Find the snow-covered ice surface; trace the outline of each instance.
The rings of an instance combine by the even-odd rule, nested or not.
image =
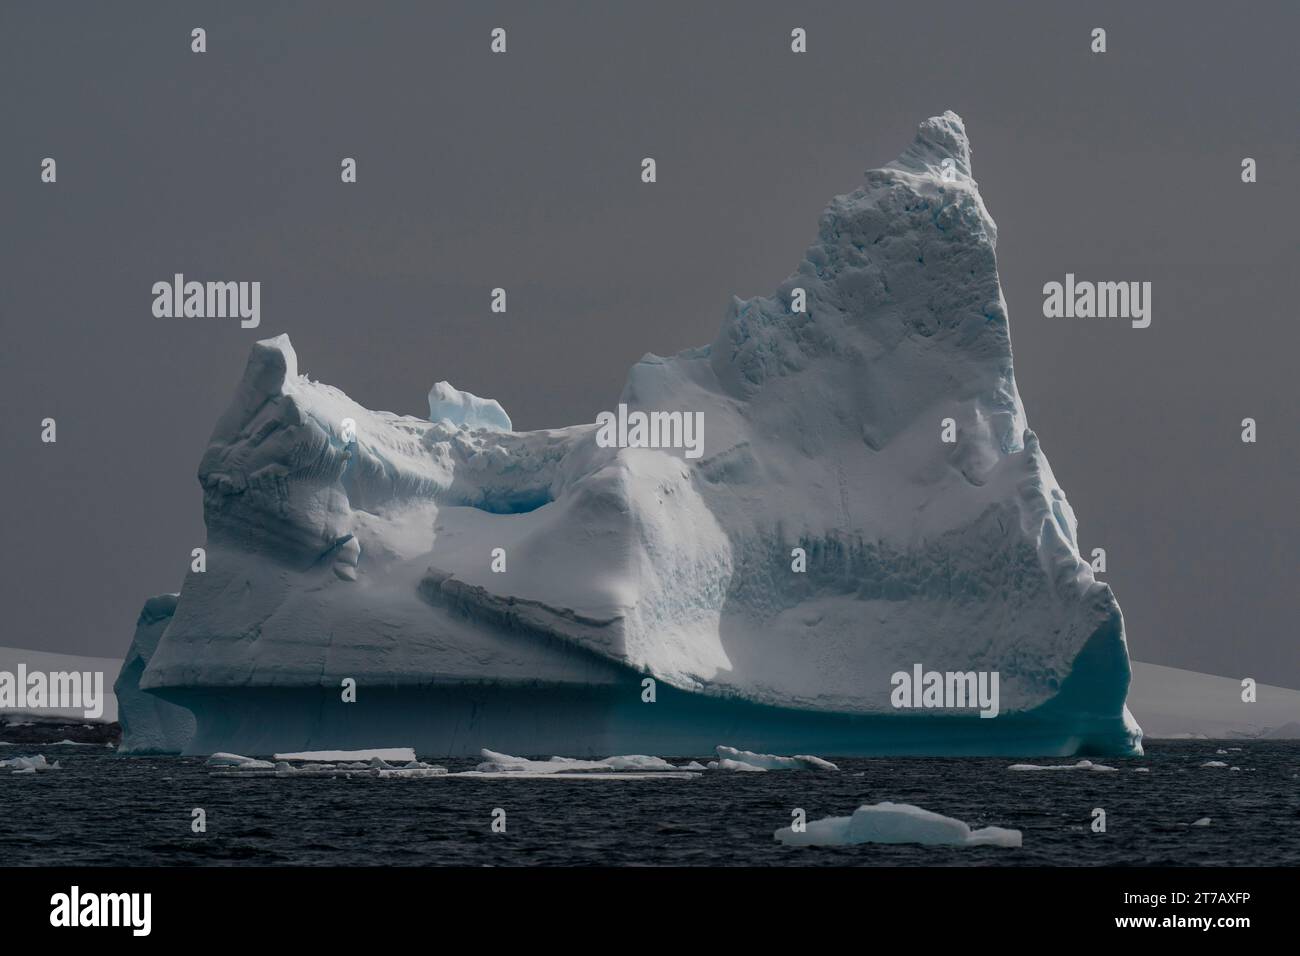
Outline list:
[[[1101,764],[1097,764],[1087,760],[1081,760],[1073,764],[1054,765],[1014,764],[1006,769],[1013,771],[1054,771],[1083,770],[1099,772],[1115,772],[1117,768]]]
[[[1128,707],[1141,723],[1147,736],[1157,738],[1247,738],[1300,739],[1300,691],[1259,683],[1256,687],[1256,700],[1243,702],[1241,678],[1223,677],[1142,662],[1134,662]]]
[[[192,711],[198,724],[185,752],[345,749],[387,739],[411,740],[422,754],[469,755],[488,741],[518,754],[707,753],[719,739],[767,753],[1055,755],[1138,752],[1141,732],[1124,707],[1130,672],[1121,610],[1077,550],[1074,515],[1027,420],[1014,381],[1008,320],[995,262],[996,228],[972,179],[970,148],[961,119],[951,112],[924,121],[904,154],[828,205],[802,263],[770,296],[733,301],[712,344],[665,358],[649,354],[634,366],[617,401],[634,410],[703,414],[703,456],[687,459],[682,450],[599,447],[594,424],[516,433],[499,405],[441,383],[429,397],[434,421],[368,410],[337,389],[307,378],[286,335],[260,341],[199,465],[207,535],[207,572],[187,576],[176,610],[139,678],[139,688]],[[891,674],[915,665],[1000,673],[1000,716],[897,711],[890,705]],[[365,704],[341,703],[339,686],[354,678]],[[807,572],[791,572],[792,548],[807,552]],[[939,440],[944,418],[956,421],[956,443]],[[657,681],[656,703],[642,702],[643,678]],[[792,310],[796,288],[806,292],[806,313]],[[508,556],[504,573],[492,569],[495,548]]]
[[[850,817],[829,817],[807,823],[800,833],[791,826],[774,831],[775,840],[794,846],[839,846],[872,843],[894,844],[911,843],[926,845],[1021,847],[1022,843],[1021,831],[990,826],[973,831],[965,822],[912,805],[884,802],[877,804],[860,806]]]

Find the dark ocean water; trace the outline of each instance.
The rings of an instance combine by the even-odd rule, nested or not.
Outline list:
[[[0,747],[0,758],[41,752],[64,769],[35,775],[0,772],[0,866],[31,865],[808,865],[1300,865],[1300,742],[1150,741],[1145,758],[1098,760],[1120,771],[1011,772],[1010,763],[1074,763],[1071,759],[890,758],[837,760],[843,772],[706,773],[692,780],[583,781],[216,776],[197,758],[121,758],[103,747]],[[981,826],[1020,828],[1024,836],[1022,849],[866,845],[840,848],[787,848],[773,840],[773,831],[790,824],[792,808],[804,808],[810,821],[881,801],[912,803]],[[1107,811],[1107,833],[1093,833],[1089,827],[1096,806]],[[191,810],[206,810],[207,834],[191,833]],[[507,833],[491,833],[492,810],[506,810]],[[472,769],[473,760],[436,761],[451,770]],[[1209,760],[1226,761],[1240,771],[1199,766]],[[1210,826],[1187,825],[1210,816]]]

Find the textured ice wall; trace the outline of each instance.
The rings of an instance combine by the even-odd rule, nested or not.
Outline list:
[[[139,690],[139,680],[175,611],[177,594],[164,594],[148,599],[141,611],[133,639],[113,688],[118,704],[122,738],[119,752],[138,754],[180,754],[196,731],[193,715],[186,709]]]

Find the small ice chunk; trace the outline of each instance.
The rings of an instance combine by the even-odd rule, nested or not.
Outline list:
[[[359,762],[371,761],[376,758],[389,762],[410,762],[416,759],[414,749],[407,747],[358,750],[312,751],[278,754],[273,755],[277,761]]]
[[[1085,759],[1074,764],[1062,765],[1049,765],[1017,764],[1009,766],[1007,770],[1018,771],[1049,771],[1072,770],[1089,770],[1101,772],[1115,772],[1117,768],[1101,764],[1097,764]]]
[[[1203,768],[1223,768],[1228,767],[1228,764],[1224,762],[1215,760],[1205,762],[1200,766]]]
[[[695,771],[702,771],[707,769],[704,765],[694,760],[692,760],[687,764],[677,768],[678,770]]]
[[[774,838],[784,844],[797,846],[814,845],[842,846],[869,843],[893,844],[908,843],[960,846],[989,845],[1007,847],[1019,847],[1023,844],[1021,831],[994,827],[972,830],[965,822],[911,805],[883,802],[878,804],[861,806],[849,817],[829,817],[808,823],[802,833],[789,826],[775,831]]]
[[[1212,821],[1210,817],[1203,817],[1190,824],[1192,826],[1210,826]]]

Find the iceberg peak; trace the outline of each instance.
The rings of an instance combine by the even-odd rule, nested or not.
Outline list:
[[[920,173],[930,173],[941,176],[945,160],[951,160],[956,173],[968,178],[972,176],[971,148],[962,117],[949,109],[942,114],[930,117],[919,124],[914,140],[889,167]]]
[[[497,401],[480,397],[468,392],[457,389],[448,382],[440,381],[433,386],[428,395],[430,418],[433,422],[444,421],[470,429],[485,429],[507,432],[513,431],[512,423],[507,413]]]

